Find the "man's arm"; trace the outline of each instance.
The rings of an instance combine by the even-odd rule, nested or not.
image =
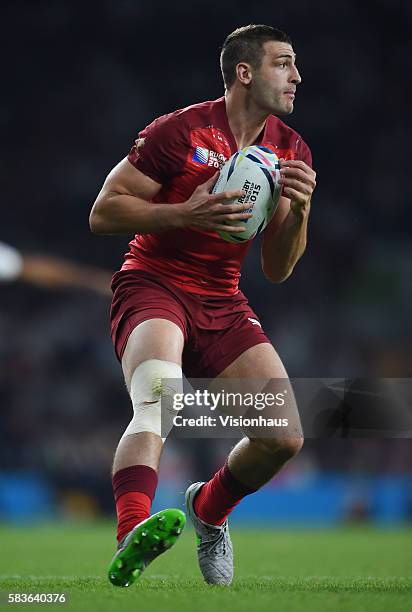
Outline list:
[[[110,288],[112,273],[108,270],[85,265],[51,255],[39,253],[29,254],[22,253],[10,245],[0,242],[0,282],[23,281],[38,286],[48,288],[75,288],[93,290],[101,294],[109,296],[111,292]]]
[[[159,192],[162,186],[133,166],[128,160],[124,159],[110,172],[92,208],[89,219],[92,233],[109,235],[116,234],[139,234],[158,233],[169,230],[192,227],[197,227],[210,231],[224,230],[234,232],[242,232],[244,227],[225,225],[226,221],[236,221],[249,218],[251,214],[245,212],[250,205],[245,204],[241,207],[224,203],[244,195],[242,189],[213,195],[209,193],[217,179],[218,173],[214,174],[209,180],[196,188],[190,198],[185,202],[177,204],[157,203],[150,202]]]
[[[288,278],[305,250],[307,238],[307,228],[312,194],[316,184],[316,174],[305,162],[297,160],[280,160],[281,166],[281,177],[280,182],[283,186],[283,191],[285,195],[280,198],[278,209],[272,221],[264,233],[261,253],[262,269],[266,277],[272,282],[280,283]]]
[[[154,205],[148,202],[161,190],[161,185],[132,166],[126,158],[111,170],[107,177],[94,203],[89,217],[90,227],[93,233],[100,234],[133,234],[138,231],[143,234],[162,230],[173,229],[173,225],[179,223],[179,215],[171,215],[171,207],[166,204],[158,204]]]
[[[40,254],[22,255],[23,265],[19,280],[42,287],[56,289],[62,288],[73,289],[81,289],[94,291],[102,295],[111,296],[112,294],[110,287],[111,285],[112,273],[108,270],[101,269],[93,266],[88,266],[68,260],[48,255]]]

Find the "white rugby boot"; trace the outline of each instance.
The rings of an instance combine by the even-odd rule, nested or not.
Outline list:
[[[233,548],[229,532],[228,519],[220,526],[211,525],[201,520],[195,513],[193,503],[198,492],[205,483],[203,482],[198,482],[191,485],[187,490],[185,496],[185,501],[188,515],[191,519],[196,533],[198,562],[203,576],[206,582],[210,584],[223,585],[229,586],[233,579],[234,568],[233,567]]]

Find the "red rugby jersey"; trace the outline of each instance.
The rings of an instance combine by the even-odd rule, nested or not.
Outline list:
[[[140,132],[128,156],[129,163],[163,186],[152,202],[173,204],[186,201],[197,186],[212,176],[237,150],[236,142],[230,128],[226,112],[225,98],[199,103],[160,117]],[[157,234],[138,235],[129,243],[130,251],[126,254],[122,270],[143,270],[156,273],[189,292],[215,296],[230,295],[237,292],[241,266],[252,241],[234,245],[221,239],[217,233],[204,231],[197,229],[174,230]],[[256,143],[269,147],[280,157],[303,160],[311,166],[312,162],[310,150],[300,135],[272,114],[266,121],[265,128]]]

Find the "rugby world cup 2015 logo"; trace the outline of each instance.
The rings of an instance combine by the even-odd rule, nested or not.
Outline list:
[[[192,157],[192,161],[211,167],[218,169],[220,169],[226,161],[227,159],[223,154],[200,146],[196,146],[194,153]]]
[[[209,154],[209,150],[206,148],[198,146],[196,146],[194,154],[192,158],[192,160],[202,164],[208,165]]]

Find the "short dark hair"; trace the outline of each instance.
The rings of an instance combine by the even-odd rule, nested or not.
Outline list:
[[[271,26],[252,24],[238,28],[228,35],[223,44],[220,57],[220,65],[225,86],[228,90],[236,80],[236,66],[239,62],[244,61],[248,63],[255,69],[259,68],[262,60],[264,43],[272,40],[292,44],[290,37],[283,31]]]

